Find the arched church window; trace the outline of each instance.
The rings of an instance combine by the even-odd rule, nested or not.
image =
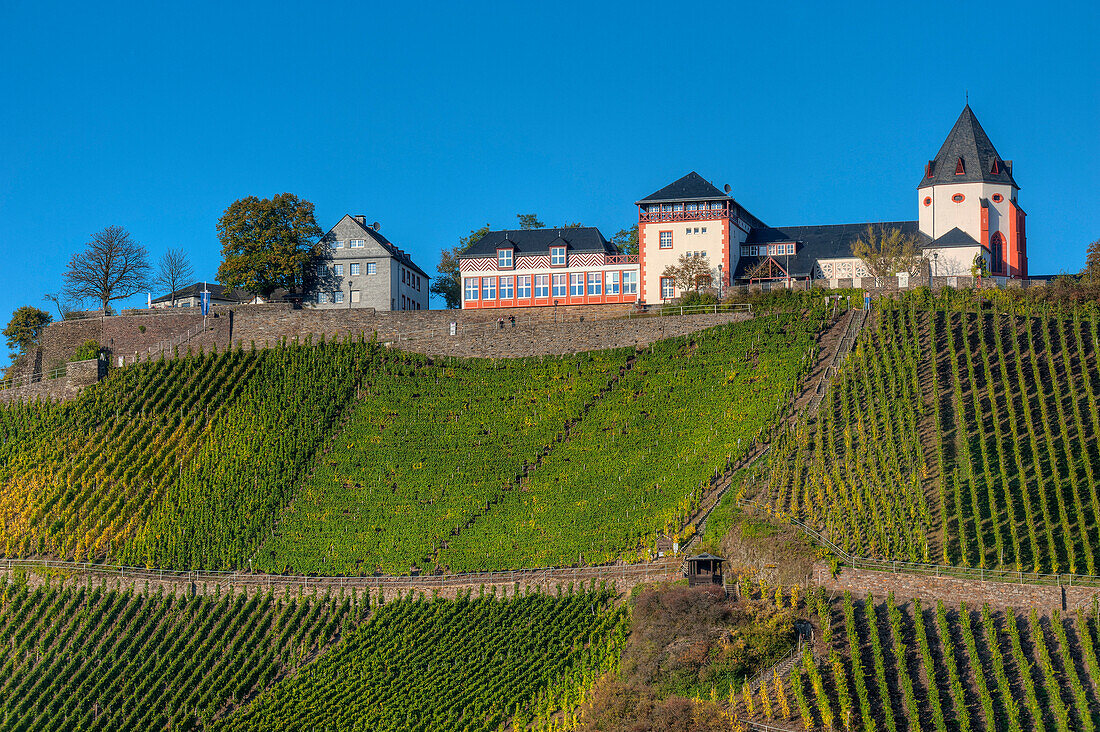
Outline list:
[[[991,271],[994,273],[999,273],[1003,271],[1003,263],[1004,241],[1002,234],[998,231],[993,234],[990,241],[991,257]]]

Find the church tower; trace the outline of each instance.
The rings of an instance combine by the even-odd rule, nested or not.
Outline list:
[[[919,230],[933,240],[924,249],[941,264],[939,274],[968,274],[975,252],[982,254],[988,261],[991,274],[1016,278],[1027,278],[1025,214],[1018,204],[1018,187],[1014,179],[1012,161],[1003,161],[967,103],[934,160],[928,162],[918,189],[919,211]]]

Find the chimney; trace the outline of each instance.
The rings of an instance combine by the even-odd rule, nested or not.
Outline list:
[[[361,214],[357,215],[353,217],[361,224],[365,226],[365,215]]]

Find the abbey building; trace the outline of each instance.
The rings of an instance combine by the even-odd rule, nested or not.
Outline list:
[[[464,308],[504,307],[627,302],[660,303],[680,297],[675,282],[663,273],[684,255],[706,258],[712,272],[712,283],[721,287],[768,282],[779,284],[815,281],[835,285],[843,278],[858,287],[861,279],[870,276],[862,260],[853,255],[853,245],[867,229],[868,223],[823,225],[771,226],[754,216],[725,190],[721,190],[694,171],[638,201],[638,255],[623,255],[594,228],[491,231],[460,256]],[[872,223],[877,228],[894,229],[918,239],[923,262],[921,274],[941,277],[970,276],[976,256],[982,258],[991,277],[1024,280],[1028,275],[1024,211],[1020,207],[1012,162],[1001,157],[967,104],[934,158],[925,163],[917,189],[917,220]]]

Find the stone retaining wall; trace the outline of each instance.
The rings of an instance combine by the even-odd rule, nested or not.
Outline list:
[[[68,364],[67,375],[56,378],[47,379],[0,391],[0,403],[11,403],[17,401],[33,401],[40,399],[65,400],[73,397],[84,387],[97,382],[99,377],[98,361],[93,360]]]
[[[1027,609],[1034,607],[1041,612],[1048,613],[1054,609],[1072,609],[1081,603],[1089,601],[1100,592],[1100,588],[1094,587],[1020,584],[966,579],[952,577],[856,569],[843,567],[834,578],[827,564],[819,563],[814,566],[813,582],[833,592],[851,591],[856,596],[865,596],[869,593],[884,598],[891,590],[899,600],[907,600],[914,597],[936,599],[955,605],[965,601],[969,607],[979,607],[985,603],[997,608]]]

